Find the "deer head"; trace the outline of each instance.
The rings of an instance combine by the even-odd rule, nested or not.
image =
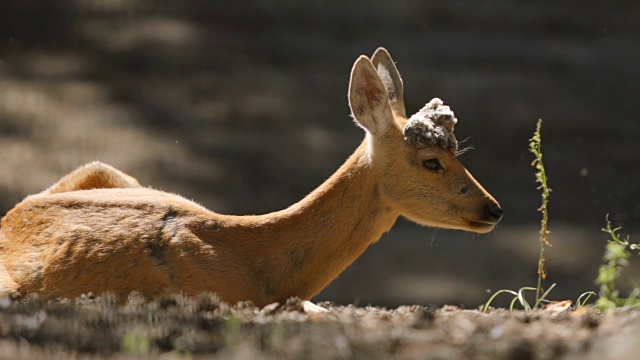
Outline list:
[[[428,103],[418,112],[407,119],[403,98],[403,83],[391,57],[385,49],[379,48],[371,59],[361,56],[354,64],[350,78],[349,101],[354,119],[367,132],[368,150],[378,192],[385,204],[416,223],[430,226],[459,229],[482,233],[492,230],[502,217],[502,210],[497,202],[472,176],[456,157],[458,144],[453,131],[457,120],[452,110],[436,97]]]

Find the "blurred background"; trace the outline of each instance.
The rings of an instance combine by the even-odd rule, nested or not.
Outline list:
[[[407,111],[412,114],[433,97],[441,97],[458,114],[457,136],[476,148],[460,158],[477,179],[501,202],[506,214],[498,228],[488,235],[424,228],[402,220],[315,299],[389,306],[416,304],[479,306],[496,290],[535,286],[538,253],[539,203],[528,144],[538,118],[543,118],[543,151],[553,193],[550,200],[551,249],[547,250],[548,284],[557,283],[552,299],[575,299],[583,292],[592,290],[607,236],[600,231],[607,215],[640,243],[640,151],[637,145],[640,125],[640,2],[631,1],[527,1],[302,1],[239,1],[61,0],[57,1],[5,0],[0,5],[0,215],[5,213],[28,194],[41,191],[81,164],[98,159],[135,176],[143,185],[178,193],[222,214],[254,214],[279,210],[299,200],[332,174],[361,142],[364,133],[351,122],[346,93],[351,65],[360,54],[371,55],[379,45],[389,49],[404,79]],[[626,275],[638,280],[640,271],[637,266]]]

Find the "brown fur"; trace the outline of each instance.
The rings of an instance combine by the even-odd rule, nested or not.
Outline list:
[[[261,306],[293,296],[308,300],[333,280],[373,242],[392,227],[398,216],[402,215],[421,224],[480,232],[490,231],[498,220],[488,221],[484,215],[487,204],[498,204],[471,176],[452,153],[439,147],[415,148],[404,142],[401,128],[406,124],[406,118],[392,112],[386,89],[370,60],[363,56],[355,64],[351,79],[350,102],[357,122],[369,132],[364,141],[338,171],[304,199],[284,210],[260,216],[233,216],[217,214],[177,195],[141,187],[135,179],[107,165],[92,163],[73,172],[42,193],[30,196],[13,208],[2,220],[0,231],[0,295],[19,295],[38,292],[43,298],[74,297],[83,293],[111,291],[122,297],[135,290],[148,297],[175,292],[184,292],[191,295],[206,291],[216,292],[229,303],[248,299]],[[422,166],[423,160],[437,158],[445,169],[435,174]],[[400,82],[397,70],[393,78]]]

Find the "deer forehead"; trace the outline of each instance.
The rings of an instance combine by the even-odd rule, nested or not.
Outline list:
[[[437,145],[453,153],[457,152],[458,144],[454,134],[454,127],[457,122],[456,118],[449,106],[444,105],[443,101],[438,98],[434,98],[415,114],[410,117],[403,130],[405,141],[409,144],[420,148],[430,146]]]

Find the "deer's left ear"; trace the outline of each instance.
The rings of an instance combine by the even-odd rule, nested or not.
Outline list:
[[[373,53],[372,62],[385,86],[387,90],[391,106],[394,113],[399,116],[406,118],[406,112],[403,97],[403,83],[396,66],[388,51],[384,48],[380,47]]]
[[[350,82],[349,97],[349,101],[353,116],[358,124],[370,132],[374,136],[382,135],[393,126],[397,126],[392,111],[387,90],[383,82],[377,72],[372,62],[365,56],[360,56],[355,63],[352,70]]]

